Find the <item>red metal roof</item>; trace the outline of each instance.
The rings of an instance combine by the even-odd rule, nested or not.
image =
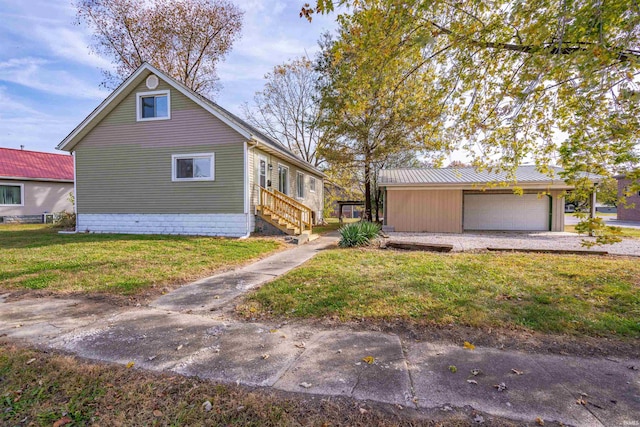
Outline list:
[[[58,154],[6,148],[0,148],[0,177],[5,177],[54,180],[74,180],[74,174],[73,157],[70,155]]]

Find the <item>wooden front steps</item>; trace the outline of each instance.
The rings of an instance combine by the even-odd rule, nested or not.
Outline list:
[[[290,222],[275,213],[270,211],[269,209],[262,206],[258,206],[257,208],[259,216],[266,221],[280,230],[289,235],[297,235],[301,234],[300,229]]]
[[[269,190],[264,188],[260,188],[260,203],[257,207],[258,214],[262,219],[271,224],[283,232],[289,235],[299,236],[303,233],[307,232],[311,235],[312,225],[312,213],[311,209],[294,199],[276,190]]]

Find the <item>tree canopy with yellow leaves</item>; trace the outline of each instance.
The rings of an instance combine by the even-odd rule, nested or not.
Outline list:
[[[613,170],[637,162],[640,91],[638,76],[640,72],[640,4],[631,0],[600,1],[499,0],[491,2],[477,0],[447,1],[393,0],[319,0],[313,7],[306,5],[300,15],[311,19],[314,13],[328,13],[340,4],[341,32],[336,43],[334,59],[353,54],[352,63],[367,65],[350,69],[351,78],[359,83],[382,75],[402,86],[411,79],[422,79],[428,87],[417,95],[428,97],[427,107],[431,118],[423,143],[427,149],[465,150],[476,166],[495,166],[510,170],[525,161],[535,162],[543,172],[550,164],[562,164],[570,181],[579,181],[585,171],[609,176]],[[369,46],[368,40],[381,29],[386,32]]]

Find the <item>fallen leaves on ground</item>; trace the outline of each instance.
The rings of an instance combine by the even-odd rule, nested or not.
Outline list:
[[[309,389],[312,385],[311,383],[303,382],[299,384],[301,387],[305,388]]]
[[[494,385],[494,388],[498,389],[496,390],[500,392],[501,392],[507,389],[507,387],[505,383],[503,381],[502,383]]]
[[[128,369],[132,368],[135,364],[135,362],[131,361],[132,362],[127,363],[126,368]]]
[[[156,410],[153,411],[153,415],[156,417],[162,417],[163,415],[162,411],[156,409]]]
[[[467,383],[474,385],[477,385],[478,384],[476,380],[469,379],[468,381],[467,379]]]
[[[517,375],[521,375],[525,372],[522,371],[518,371],[520,370],[514,369],[512,367],[511,372]]]
[[[537,417],[535,420],[536,424],[541,425],[539,426],[544,426],[544,421],[541,417]]]
[[[463,345],[464,348],[469,350],[473,350],[475,349],[475,345],[467,341],[465,341]]]
[[[456,373],[457,371],[457,367],[454,365],[450,365],[449,368],[448,368],[451,373]]]
[[[361,360],[368,364],[373,364],[375,360],[376,359],[372,356],[366,356]]]
[[[72,423],[72,421],[69,417],[65,416],[61,418],[53,423],[53,427],[61,427],[66,425],[70,423]]]

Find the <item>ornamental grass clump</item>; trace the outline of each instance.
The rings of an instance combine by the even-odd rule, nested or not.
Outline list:
[[[340,228],[341,239],[338,246],[345,247],[351,247],[362,246],[370,244],[371,240],[377,237],[380,232],[380,225],[370,222],[359,222],[346,225]]]

